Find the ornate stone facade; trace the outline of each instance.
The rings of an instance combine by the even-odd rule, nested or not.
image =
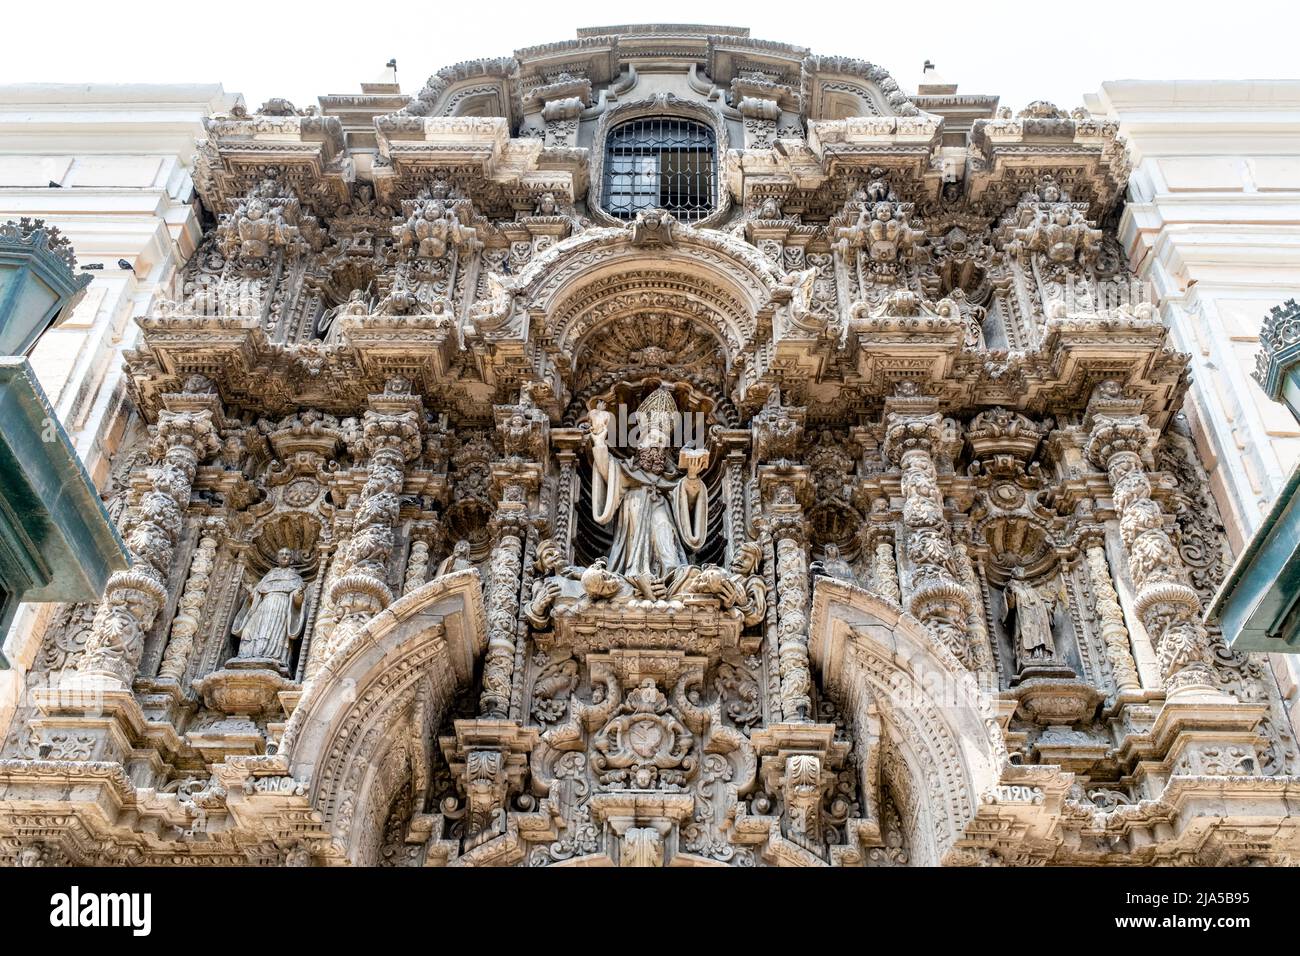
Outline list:
[[[1221,532],[1194,450],[1177,429],[1188,366],[1139,294],[1110,224],[1128,175],[1115,123],[1045,105],[975,119],[960,148],[946,139],[942,102],[912,102],[881,68],[729,32],[661,26],[598,33],[443,70],[396,112],[385,97],[300,111],[280,100],[213,118],[198,149],[196,184],[215,219],[171,299],[149,312],[126,364],[139,425],[117,460],[113,504],[136,560],[96,608],[68,607],[49,629],[0,759],[0,857],[80,863],[705,866],[1288,862],[1300,843],[1289,809],[1300,796],[1295,742],[1271,673],[1227,649],[1200,614],[1223,569]],[[639,153],[632,217],[606,202],[622,160],[605,142],[625,122],[638,131],[691,126],[707,153]]]

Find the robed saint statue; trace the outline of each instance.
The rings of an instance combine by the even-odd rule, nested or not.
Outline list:
[[[1022,568],[1016,568],[1004,590],[1006,611],[1003,616],[1003,623],[1011,629],[1017,657],[1023,666],[1054,661],[1056,653],[1052,632],[1052,618],[1056,601],[1045,597],[1026,580]]]
[[[292,567],[293,553],[290,549],[281,549],[277,554],[277,566],[270,569],[247,594],[233,622],[232,633],[240,639],[236,659],[276,660],[286,672],[290,661],[290,643],[298,638],[303,628],[305,583],[301,575]]]
[[[592,511],[594,520],[601,525],[614,524],[614,537],[607,564],[609,570],[625,578],[648,597],[662,597],[677,590],[689,566],[688,554],[701,548],[708,528],[708,495],[699,474],[708,466],[708,450],[682,448],[676,467],[670,459],[673,431],[678,412],[671,392],[661,385],[637,408],[637,452],[631,460],[620,460],[609,453],[608,430],[612,416],[600,401],[590,413],[593,465]]]

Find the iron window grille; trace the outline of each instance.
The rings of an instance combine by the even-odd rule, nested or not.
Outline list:
[[[700,221],[713,211],[715,194],[715,137],[712,129],[702,124],[682,119],[656,117],[630,120],[611,129],[606,138],[603,183],[603,207],[610,215],[623,220],[633,220],[641,209],[663,208],[685,222]]]

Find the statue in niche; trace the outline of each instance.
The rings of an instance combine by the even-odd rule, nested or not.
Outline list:
[[[1002,622],[1013,639],[1017,659],[1022,667],[1056,662],[1056,650],[1052,632],[1052,618],[1056,604],[1055,599],[1046,598],[1026,580],[1024,569],[1018,566],[1013,572],[1004,589],[1006,607]]]
[[[354,289],[350,293],[347,301],[324,312],[318,321],[316,330],[318,337],[324,339],[329,337],[332,330],[341,319],[351,316],[364,317],[370,315],[371,303],[367,291],[359,289]]]
[[[232,633],[240,640],[236,660],[273,660],[287,673],[290,660],[291,643],[299,638],[305,621],[304,607],[305,583],[301,575],[292,567],[294,552],[286,547],[276,553],[277,566],[270,569],[248,593],[233,622]]]
[[[469,569],[475,567],[471,558],[471,550],[469,541],[465,539],[460,539],[455,544],[451,553],[438,566],[435,577],[439,577],[456,572]]]
[[[819,574],[823,576],[856,584],[857,577],[852,568],[842,557],[838,546],[834,544],[826,544],[824,551],[824,555],[822,559],[813,563],[811,569],[814,574]]]
[[[612,457],[608,445],[608,427],[613,416],[600,401],[590,413],[593,462],[592,517],[601,525],[615,524],[615,533],[608,560],[609,571],[623,576],[648,599],[659,599],[676,592],[689,574],[688,554],[701,548],[708,526],[708,497],[700,475],[710,460],[706,449],[681,448],[676,468],[668,457],[678,411],[671,392],[661,385],[637,409],[638,440],[636,453],[630,462]]]

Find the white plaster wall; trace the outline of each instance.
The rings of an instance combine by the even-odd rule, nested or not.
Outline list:
[[[1087,102],[1091,111],[1119,120],[1134,166],[1120,232],[1135,270],[1152,283],[1176,346],[1191,355],[1192,384],[1187,410],[1234,548],[1238,552],[1257,528],[1292,467],[1300,460],[1300,425],[1283,405],[1270,401],[1252,377],[1260,328],[1270,308],[1300,294],[1300,80],[1272,81],[1108,81]],[[1297,724],[1300,658],[1274,655],[1274,668]]]
[[[73,242],[79,266],[102,262],[82,302],[64,324],[44,335],[31,357],[35,371],[94,481],[102,487],[125,423],[127,410],[122,351],[135,346],[138,330],[132,319],[144,312],[192,252],[201,234],[189,167],[205,116],[229,110],[240,99],[217,84],[153,85],[18,84],[0,87],[0,221],[26,216],[46,219]],[[23,605],[4,641],[4,652],[14,667],[0,673],[0,737],[8,726],[25,672],[36,653],[44,622],[54,605]]]

